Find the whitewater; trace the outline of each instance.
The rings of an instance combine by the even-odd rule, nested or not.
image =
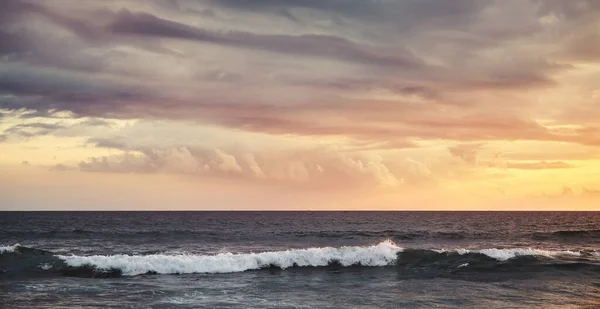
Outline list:
[[[254,253],[234,253],[228,252],[211,255],[179,254],[174,255],[170,254],[132,255],[125,254],[80,256],[76,255],[56,255],[69,266],[74,267],[91,266],[99,270],[119,270],[124,276],[132,276],[150,273],[163,274],[220,273],[230,273],[269,268],[275,268],[284,269],[292,267],[324,267],[335,263],[344,267],[353,266],[376,267],[393,265],[398,259],[398,253],[404,252],[405,248],[399,246],[389,239],[372,246],[348,246],[336,248],[330,247],[299,249]],[[469,250],[468,249],[445,249],[433,250],[441,255],[448,254],[466,255],[471,254],[480,254],[499,261],[504,261],[521,256],[532,256],[550,258],[557,258],[580,257],[583,253],[575,251],[555,251],[526,248]]]
[[[85,308],[262,308],[293,309],[326,308],[488,308],[600,308],[600,213],[344,212],[16,212],[0,215],[0,308],[24,309]]]

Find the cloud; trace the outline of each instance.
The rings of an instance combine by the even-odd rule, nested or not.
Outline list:
[[[554,193],[545,193],[534,195],[534,197],[541,198],[548,198],[550,201],[558,199],[580,199],[582,200],[587,198],[595,202],[596,198],[600,197],[600,190],[587,188],[588,187],[581,187],[581,190],[577,190],[570,186],[563,185],[560,189],[554,191]]]
[[[95,146],[96,147],[113,149],[128,150],[134,150],[128,146],[125,142],[117,138],[111,138],[93,137],[95,138],[90,138],[87,140],[87,144],[90,144]]]
[[[499,167],[528,170],[570,168],[568,157],[553,158],[546,154],[533,154],[526,163],[514,158],[500,164],[485,157],[488,145],[500,141],[529,141],[570,143],[587,151],[600,145],[592,89],[584,109],[581,100],[561,92],[565,86],[582,84],[578,78],[585,73],[593,90],[593,74],[598,5],[589,1],[437,1],[278,1],[264,0],[250,1],[220,0],[197,2],[123,2],[48,2],[4,1],[0,9],[0,109],[18,112],[23,125],[3,124],[0,141],[46,135],[88,138],[89,144],[118,154],[94,157],[81,163],[80,170],[158,173],[165,171],[247,179],[367,183],[406,184],[429,181],[433,172],[417,155],[408,155],[389,160],[388,153],[426,150],[427,145],[440,144],[439,151],[468,163],[464,168]],[[145,135],[115,132],[112,120],[140,120],[188,123],[243,135],[248,145],[268,135],[273,140],[260,146],[230,146],[227,138],[206,136],[184,126]],[[325,147],[280,147],[265,155],[269,146],[284,140],[300,144],[325,139]],[[550,109],[542,94],[555,98],[559,102]]]
[[[98,158],[94,157],[79,163],[80,170],[90,172],[103,172],[126,173],[152,173],[157,171],[157,167],[146,157],[127,153],[122,155],[107,156]]]
[[[535,0],[534,2],[538,4],[537,8],[542,15],[547,16],[553,14],[559,17],[569,20],[574,20],[590,16],[596,14],[600,8],[600,4],[596,1],[592,0],[576,0],[572,1],[550,0]]]
[[[29,43],[18,35],[17,34],[8,32],[0,29],[0,41],[4,42],[0,47],[0,55],[7,55],[17,53],[27,52],[29,49]]]
[[[148,97],[150,90],[140,91],[131,86],[124,87],[113,81],[99,80],[92,77],[79,75],[71,73],[64,74],[46,69],[31,69],[17,65],[8,65],[0,69],[0,94],[8,94],[14,97],[6,101],[0,100],[0,108],[15,110],[24,109],[35,110],[42,113],[50,110],[59,111],[67,111],[88,116],[95,114],[105,116],[110,113],[119,112],[119,104],[125,104],[129,101],[142,100]]]
[[[90,126],[95,127],[93,126],[102,127],[110,127],[111,125],[112,124],[108,121],[103,119],[92,118],[84,121],[78,124],[81,125],[86,126]]]
[[[477,159],[478,151],[482,148],[482,144],[461,144],[457,145],[448,147],[448,149],[451,155],[461,158],[464,161],[470,164],[474,165],[477,163]]]
[[[427,173],[419,163],[413,160],[406,161],[406,166],[395,166],[391,169],[381,156],[366,154],[347,154],[325,149],[290,149],[276,153],[262,152],[251,152],[241,149],[233,150],[187,147],[161,148],[133,147],[95,139],[96,147],[107,147],[123,150],[118,154],[88,159],[79,163],[79,167],[82,171],[95,172],[128,173],[168,173],[194,175],[201,177],[217,177],[268,183],[281,182],[290,185],[319,188],[342,188],[358,186],[397,186],[404,183],[403,172],[411,179],[410,175]]]
[[[576,166],[560,161],[547,162],[545,161],[541,161],[539,162],[510,162],[506,163],[506,167],[509,168],[528,170],[554,169],[568,168],[572,168]]]
[[[584,196],[595,197],[600,197],[600,190],[596,189],[589,189],[584,187],[583,190],[583,194]]]
[[[495,168],[512,169],[529,170],[562,169],[574,168],[577,166],[561,161],[506,161],[503,157],[503,153],[496,151],[486,151],[484,145],[480,143],[474,144],[459,144],[448,147],[448,150],[451,155],[459,158],[463,161],[473,166]]]
[[[424,27],[429,23],[437,23],[436,27],[442,24],[452,25],[460,21],[467,22],[480,10],[487,5],[484,1],[461,0],[449,3],[434,1],[368,1],[354,0],[341,2],[333,0],[285,1],[261,0],[255,1],[231,0],[210,0],[213,4],[222,7],[235,9],[242,12],[249,11],[279,15],[294,9],[307,9],[319,12],[326,12],[328,16],[339,16],[359,21],[390,23],[402,30],[402,26],[417,25]]]
[[[12,126],[4,130],[3,135],[7,138],[11,137],[24,138],[30,138],[38,136],[47,135],[52,133],[60,129],[66,128],[62,125],[57,123],[25,123]]]
[[[573,168],[576,166],[560,161],[553,161],[549,162],[545,161],[538,162],[510,162],[506,163],[506,168],[517,169],[531,170],[552,169],[560,169]]]
[[[57,171],[62,172],[66,171],[73,170],[73,168],[68,166],[64,164],[56,164],[50,167],[51,172],[52,171]]]
[[[388,51],[353,42],[347,39],[328,35],[273,35],[257,34],[241,31],[218,32],[190,26],[180,23],[160,18],[147,13],[134,13],[123,9],[117,16],[116,20],[110,27],[112,33],[123,34],[193,40],[208,43],[262,50],[290,55],[300,55],[317,56],[385,66],[394,66],[404,68],[410,68],[420,65],[418,59],[407,51],[397,49]]]
[[[200,122],[238,130],[275,135],[291,134],[298,136],[344,136],[367,142],[373,146],[379,145],[381,149],[398,148],[408,148],[417,146],[414,141],[418,139],[438,139],[477,143],[483,141],[506,140],[555,141],[593,145],[600,145],[600,140],[593,128],[564,131],[547,128],[534,121],[506,113],[487,114],[464,111],[461,107],[447,107],[397,102],[354,100],[334,100],[324,103],[293,104],[286,106],[247,104],[242,102],[230,104],[213,102],[172,101],[165,105],[154,99],[144,100],[145,95],[133,96],[116,94],[117,101],[110,101],[110,92],[97,99],[90,98],[91,105],[81,104],[75,98],[71,101],[61,101],[64,106],[73,105],[78,115],[101,115],[103,110],[109,110],[116,105],[125,114],[119,115],[139,118],[167,116],[177,119],[202,121]],[[456,154],[467,149],[451,149]],[[336,115],[329,118],[319,115]],[[101,98],[106,96],[108,103]]]
[[[562,191],[561,196],[573,196],[574,194],[572,188],[564,186]]]

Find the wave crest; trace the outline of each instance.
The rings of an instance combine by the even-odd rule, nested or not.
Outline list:
[[[594,250],[570,251],[554,251],[526,248],[468,250],[470,249],[445,249],[437,250],[399,247],[389,239],[376,245],[361,247],[357,246],[312,248],[254,253],[233,253],[227,252],[214,255],[172,254],[163,254],[157,253],[141,255],[94,255],[90,256],[66,255],[57,255],[53,252],[16,245],[10,246],[0,246],[0,271],[10,276],[59,274],[68,276],[87,277],[100,277],[131,276],[145,274],[227,273],[273,268],[277,269],[323,267],[338,270],[342,267],[356,266],[373,267],[389,266],[406,275],[425,272],[436,274],[453,273],[458,270],[462,271],[505,272],[552,269],[554,268],[600,270],[600,253]]]
[[[5,253],[11,253],[17,251],[20,246],[19,244],[14,244],[16,245],[8,246],[0,246],[0,254]]]
[[[120,255],[104,256],[100,255],[88,256],[58,256],[68,265],[72,267],[92,266],[98,269],[108,270],[117,269],[124,275],[136,275],[149,273],[168,274],[199,273],[229,273],[273,267],[284,269],[292,267],[322,267],[334,264],[339,264],[343,266],[384,266],[392,264],[396,259],[398,254],[402,249],[390,241],[386,240],[374,246],[362,247],[346,247],[336,248],[330,247],[301,249],[282,251],[237,254],[231,253],[223,253],[215,255],[172,255],[156,254],[143,256],[135,255]]]
[[[541,256],[549,258],[561,257],[577,257],[581,256],[581,252],[571,251],[555,251],[543,250],[528,248],[502,249],[499,249],[491,248],[493,249],[470,250],[466,249],[440,250],[433,250],[438,253],[455,252],[460,255],[473,254],[481,254],[499,261],[504,261],[521,256]]]

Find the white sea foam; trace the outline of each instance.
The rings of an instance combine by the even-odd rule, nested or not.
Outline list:
[[[498,260],[503,261],[516,257],[521,256],[542,256],[552,258],[564,256],[581,256],[581,252],[569,251],[555,251],[541,250],[535,249],[528,248],[524,249],[490,249],[478,250],[477,252],[488,256]]]
[[[75,267],[90,265],[100,269],[120,269],[124,275],[136,275],[154,272],[161,274],[201,273],[229,273],[264,268],[272,265],[283,269],[295,266],[310,266],[314,267],[325,266],[332,262],[337,262],[344,266],[359,264],[363,266],[384,266],[392,264],[396,259],[398,254],[402,249],[388,240],[374,246],[362,247],[343,247],[339,248],[327,247],[256,253],[245,253],[241,254],[225,253],[214,255],[171,255],[157,254],[142,256],[138,255],[86,256],[57,256],[71,266]]]
[[[526,248],[504,249],[499,249],[491,248],[493,249],[470,250],[466,249],[442,250],[434,250],[439,253],[448,252],[455,252],[461,255],[472,253],[476,253],[483,254],[489,257],[500,261],[504,261],[520,256],[542,256],[552,258],[563,256],[581,256],[581,252],[571,251],[554,251]]]
[[[58,255],[68,265],[74,267],[89,265],[101,270],[118,269],[125,275],[137,275],[152,272],[160,274],[209,273],[229,273],[260,269],[272,266],[284,269],[295,266],[304,267],[313,267],[326,266],[333,262],[337,262],[343,266],[359,265],[372,267],[379,266],[393,265],[402,249],[389,239],[374,246],[358,247],[345,247],[335,248],[331,247],[300,249],[255,253],[232,253],[226,252],[213,255],[173,254],[129,255],[114,255],[72,256]],[[551,258],[581,256],[581,252],[569,251],[553,251],[525,248],[513,249],[490,249],[470,250],[466,249],[434,250],[439,253],[452,252],[462,255],[473,253],[479,253],[500,261],[505,261],[520,256],[543,256]],[[463,263],[458,268],[467,267],[469,263]]]
[[[45,264],[40,264],[38,267],[43,270],[49,270],[53,268],[53,265],[48,263],[43,263]]]
[[[0,255],[1,253],[10,252],[15,252],[19,246],[19,244],[14,244],[16,245],[8,246],[0,246]]]

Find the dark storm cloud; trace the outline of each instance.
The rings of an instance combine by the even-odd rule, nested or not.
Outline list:
[[[0,3],[0,24],[6,24],[11,23],[19,19],[18,15],[31,10],[36,6],[28,2],[19,0],[5,0]]]
[[[116,20],[110,27],[113,33],[185,39],[236,47],[255,49],[292,55],[304,55],[326,57],[333,59],[340,59],[349,61],[407,68],[418,66],[420,62],[415,56],[400,48],[393,50],[384,50],[363,44],[359,44],[343,38],[329,35],[266,35],[240,31],[218,32],[190,26],[158,17],[147,13],[133,13],[125,10],[119,13]]]
[[[0,94],[7,94],[15,97],[0,101],[0,108],[15,110],[26,108],[39,111],[30,116],[42,115],[50,110],[61,111],[69,111],[86,116],[91,116],[95,115],[102,116],[119,111],[127,106],[127,102],[146,99],[152,93],[148,90],[142,90],[138,87],[131,85],[124,86],[112,81],[100,80],[75,74],[45,70],[38,70],[22,69],[18,67],[11,70],[0,70]]]
[[[103,27],[104,22],[116,14],[105,10],[99,10],[92,16],[74,15],[69,17],[69,9],[52,7],[55,2],[10,1],[0,5],[0,56],[5,55],[0,61],[13,63],[20,62],[29,64],[34,67],[51,67],[74,71],[82,71],[88,73],[95,73],[108,71],[108,61],[116,53],[96,54],[87,51],[98,48],[110,48],[127,43],[107,33]],[[155,52],[167,52],[164,48],[160,48],[151,42],[137,42],[131,39],[129,44],[133,44]],[[56,26],[72,35],[56,33]],[[48,29],[34,25],[40,22],[48,24]]]
[[[209,0],[210,4],[242,10],[248,10],[281,13],[281,9],[300,8],[306,8],[351,17],[358,19],[381,22],[392,22],[401,25],[414,25],[418,23],[426,24],[432,20],[438,21],[447,21],[451,19],[462,19],[462,23],[471,18],[480,10],[488,5],[487,1],[464,0],[439,1],[433,0],[423,0],[419,1],[409,0],[386,1],[366,0],[313,0],[301,1],[285,0],[281,1],[275,0],[259,0],[255,1],[235,0]]]
[[[31,50],[32,43],[18,31],[9,28],[10,26],[19,20],[23,14],[31,10],[33,6],[23,2],[14,0],[9,0],[5,1],[0,1],[0,56],[27,52]]]
[[[26,52],[30,50],[30,43],[26,40],[17,34],[8,32],[0,29],[0,42],[2,42],[0,45],[0,55],[10,55],[10,54]]]
[[[375,91],[379,89],[383,89],[399,95],[411,96],[415,96],[427,99],[435,99],[439,94],[437,90],[432,87],[414,84],[407,82],[398,82],[379,79],[375,78],[353,77],[334,79],[325,79],[316,77],[312,79],[305,79],[301,80],[297,79],[290,79],[285,81],[291,84],[317,88],[343,90],[346,91]]]
[[[40,19],[46,20],[76,34],[81,37],[90,38],[98,34],[92,27],[85,22],[59,14],[41,5],[41,3],[21,1],[7,1],[0,5],[0,57],[0,65],[4,62],[25,62],[37,66],[45,66],[69,69],[69,70],[100,71],[105,64],[103,60],[78,51],[85,47],[79,42],[62,38],[57,38],[52,35],[48,36],[43,30],[32,26],[29,22]]]
[[[67,12],[59,12],[44,6],[53,3],[50,1],[45,2],[39,1],[11,0],[5,0],[0,6],[0,24],[16,24],[21,23],[25,20],[39,16],[65,28],[77,34],[82,37],[92,38],[101,34],[90,24],[83,19],[76,17],[68,16]]]
[[[592,0],[575,0],[571,1],[551,0],[538,0],[540,14],[551,16],[556,16],[564,25],[557,38],[562,41],[560,55],[568,59],[584,61],[596,61],[600,60],[600,31],[598,31],[600,24],[600,1]]]
[[[419,1],[319,0],[296,1],[256,0],[251,1],[213,0],[199,3],[174,1],[139,4],[124,1],[115,6],[113,2],[2,1],[0,7],[0,95],[0,108],[12,110],[29,109],[23,118],[48,115],[55,111],[71,111],[77,116],[128,118],[190,119],[236,129],[275,134],[348,136],[365,140],[404,141],[413,138],[434,139],[439,138],[466,141],[504,139],[555,140],[597,145],[598,139],[590,135],[558,136],[534,121],[518,114],[533,103],[486,102],[477,98],[452,100],[455,93],[488,92],[492,93],[555,86],[554,74],[574,67],[517,47],[534,43],[541,28],[537,19],[550,12],[559,16],[559,31],[569,31],[584,23],[586,29],[594,29],[590,18],[599,7],[595,1],[538,1],[535,12],[520,19],[512,15],[527,11],[532,2],[456,0],[444,1],[423,0]],[[594,58],[594,31],[565,49],[570,56]],[[352,95],[377,93],[382,90],[398,97],[385,103],[375,99],[355,100]],[[227,12],[229,19],[209,18],[200,12],[217,12]],[[209,43],[215,49],[226,47],[225,56],[204,50]],[[273,14],[287,17],[285,27],[277,28],[282,19],[271,20]],[[307,63],[315,58],[344,61]],[[296,8],[308,9],[312,14],[297,13]],[[258,27],[252,24],[257,16],[263,19]],[[566,21],[578,21],[571,27],[563,25]],[[159,54],[165,50],[172,50],[171,55]],[[505,109],[514,115],[504,118]],[[334,25],[320,26],[323,20]],[[348,27],[338,27],[341,19]],[[199,18],[181,18],[182,14]]]

